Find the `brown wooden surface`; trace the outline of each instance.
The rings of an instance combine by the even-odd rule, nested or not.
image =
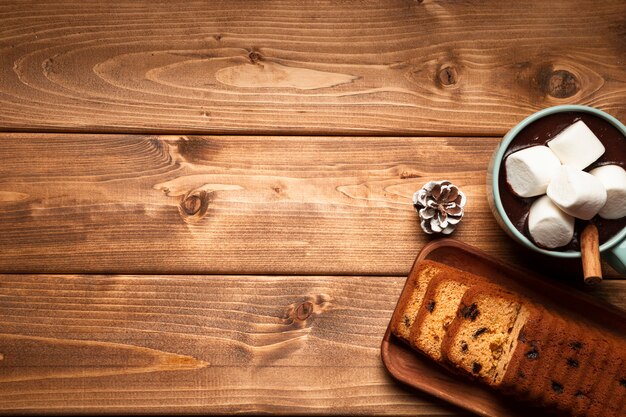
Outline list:
[[[497,0],[452,1],[414,0],[371,1],[154,1],[45,0],[39,1],[3,1],[0,6],[0,128],[15,130],[204,133],[381,134],[500,135],[525,116],[543,107],[566,103],[584,103],[601,108],[621,119],[626,118],[626,29],[624,1],[525,0],[504,3]]]
[[[402,277],[194,276],[2,275],[0,280],[0,408],[5,412],[124,412],[166,412],[221,413],[239,411],[291,414],[295,413],[439,415],[458,415],[455,409],[400,386],[387,375],[380,361],[380,342],[404,282]],[[626,309],[626,281],[605,281],[595,290],[601,299]]]
[[[521,251],[496,225],[486,203],[485,169],[502,134],[535,110],[561,103],[589,104],[626,120],[626,2],[619,0],[596,2],[523,0],[518,2],[409,0],[375,1],[112,1],[82,0],[0,1],[0,414],[23,412],[52,413],[226,413],[462,415],[458,410],[396,384],[383,370],[378,347],[405,277],[419,249],[429,241],[420,230],[409,198],[426,180],[450,179],[469,195],[467,214],[454,237],[518,266],[553,271],[567,281],[580,281],[580,261],[565,265]],[[602,300],[626,309],[626,281],[606,280],[590,291]],[[605,277],[616,278],[615,272],[603,264]]]
[[[489,158],[499,140],[480,138],[418,138],[228,137],[84,135],[56,134],[0,134],[0,208],[0,252],[0,270],[6,272],[48,272],[333,274],[406,275],[420,247],[427,241],[411,203],[412,194],[431,178],[450,179],[468,194],[467,216],[454,236],[500,256],[511,257],[513,245],[494,222],[485,197],[485,174]]]

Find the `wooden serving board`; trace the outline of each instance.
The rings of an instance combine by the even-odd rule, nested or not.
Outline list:
[[[551,308],[561,311],[572,320],[585,321],[606,331],[626,336],[626,312],[609,305],[604,304],[581,292],[553,282],[548,278],[538,276],[503,263],[468,245],[451,239],[441,239],[424,246],[415,261],[410,276],[419,262],[426,259],[440,262],[459,269],[495,280],[508,289],[522,294]],[[506,397],[487,387],[453,374],[428,358],[419,354],[393,335],[388,327],[383,339],[381,350],[382,361],[393,377],[401,382],[482,416],[495,417],[540,416],[540,412]]]

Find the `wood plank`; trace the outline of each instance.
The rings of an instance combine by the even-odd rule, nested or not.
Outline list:
[[[0,275],[0,412],[21,413],[217,413],[238,412],[292,414],[458,415],[457,410],[398,385],[386,374],[380,359],[379,345],[405,279],[396,277],[126,276],[40,275]],[[604,281],[594,294],[609,303],[626,308],[626,281]]]
[[[113,273],[225,273],[244,274],[393,275],[406,276],[418,251],[429,239],[422,231],[411,202],[412,194],[429,180],[450,179],[468,195],[466,217],[453,236],[508,261],[530,264],[528,255],[505,235],[492,217],[486,198],[486,171],[490,155],[499,141],[494,138],[437,138],[225,137],[52,134],[0,134],[0,161],[0,272]],[[546,264],[546,258],[540,258],[537,265]]]
[[[506,4],[496,0],[445,1],[427,0],[358,1],[214,1],[210,2],[158,1],[41,0],[37,1],[2,1],[0,13],[0,130],[167,133],[324,134],[501,135],[525,116],[543,107],[567,103],[583,103],[603,109],[624,121],[626,117],[626,20],[626,3],[622,0],[596,2],[525,0]]]

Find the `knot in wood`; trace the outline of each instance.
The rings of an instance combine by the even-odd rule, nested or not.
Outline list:
[[[248,57],[250,61],[252,64],[256,64],[260,61],[262,60],[262,55],[257,52],[253,50],[249,52]]]
[[[282,317],[283,323],[293,328],[300,329],[312,326],[314,318],[315,317],[321,314],[330,307],[330,297],[325,294],[319,294],[315,295],[310,295],[305,299],[301,301],[295,302],[287,306],[283,313]]]
[[[442,86],[451,86],[457,83],[458,76],[455,68],[450,66],[446,66],[439,71],[438,78]]]
[[[547,93],[556,98],[567,98],[572,96],[578,92],[579,88],[579,84],[575,75],[565,70],[556,70],[550,76],[547,85]]]
[[[203,218],[207,212],[210,198],[209,193],[203,190],[197,190],[186,193],[183,197],[179,205],[179,212],[182,218],[187,222],[194,222]]]
[[[313,305],[310,301],[308,301],[301,303],[296,309],[295,314],[295,318],[298,320],[303,321],[310,317],[314,310],[314,306]]]
[[[197,214],[200,210],[202,203],[201,198],[196,195],[191,195],[182,201],[182,206],[184,210],[187,215],[193,215]]]

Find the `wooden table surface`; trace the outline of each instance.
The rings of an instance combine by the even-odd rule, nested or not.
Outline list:
[[[487,206],[485,180],[488,159],[504,133],[527,115],[554,104],[590,104],[626,121],[626,1],[463,0],[313,1],[194,1],[4,0],[0,5],[0,413],[218,413],[464,415],[462,411],[396,384],[381,365],[379,345],[413,258],[429,239],[421,232],[410,200],[413,192],[432,179],[452,179],[468,196],[467,215],[454,237],[531,271],[555,266],[553,261],[524,253],[497,226]],[[587,293],[626,309],[626,282],[605,264],[606,281]],[[575,264],[569,272],[555,275],[568,286],[581,281]]]

